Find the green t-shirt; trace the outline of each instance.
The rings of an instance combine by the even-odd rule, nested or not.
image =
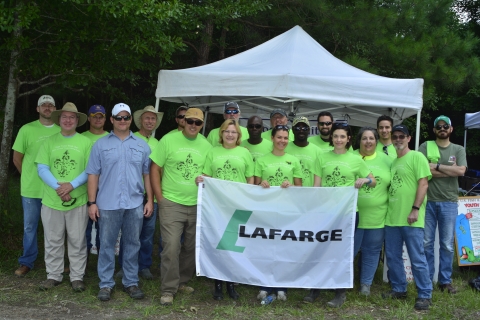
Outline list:
[[[299,159],[302,171],[302,186],[313,187],[314,183],[314,175],[320,176],[320,170],[319,163],[318,159],[323,152],[314,144],[310,143],[305,147],[300,147],[296,146],[292,141],[286,146],[285,152],[294,156]]]
[[[272,131],[271,129],[263,132],[262,131],[261,137],[264,139],[268,139],[266,140],[272,141],[272,137],[271,133]],[[291,128],[289,131],[289,141],[294,141],[294,136]]]
[[[219,179],[238,182],[246,183],[246,177],[253,177],[254,173],[254,164],[252,156],[247,149],[239,146],[231,149],[227,149],[222,146],[212,147],[207,155],[206,161],[203,169],[203,173],[208,176]]]
[[[92,145],[92,143],[89,139],[78,133],[71,137],[64,137],[61,133],[57,133],[44,141],[35,160],[35,164],[43,164],[49,166],[51,172],[58,182],[71,182],[83,172],[87,165]],[[72,209],[86,204],[87,200],[87,185],[86,183],[69,192],[72,199],[71,203],[76,199],[74,204],[70,206],[66,206],[62,205],[63,202],[54,189],[47,185],[44,185],[42,204],[50,208],[61,211],[68,211]]]
[[[163,196],[170,201],[189,206],[197,204],[197,196],[198,188],[195,182],[195,178],[202,174],[205,161],[208,153],[212,147],[205,137],[200,134],[194,139],[189,139],[184,136],[182,132],[169,134],[164,136],[150,155],[151,160],[164,169],[161,183]]]
[[[359,218],[358,228],[369,229],[383,228],[388,207],[388,189],[390,185],[391,175],[390,171],[393,160],[385,154],[381,152],[377,152],[372,155],[364,157],[363,158],[368,168],[376,179],[376,186],[371,189],[368,185],[364,185],[359,190],[358,200]],[[357,149],[355,153],[361,157]]]
[[[395,159],[392,164],[391,171],[391,183],[389,189],[389,202],[385,225],[390,226],[399,226],[424,227],[425,209],[426,208],[427,196],[425,198],[420,208],[417,222],[409,225],[407,219],[412,209],[415,199],[418,186],[418,180],[426,177],[430,180],[431,176],[430,169],[427,161],[423,154],[412,150],[400,158]]]
[[[371,173],[364,161],[357,155],[352,152],[347,152],[343,154],[337,154],[332,151],[324,152],[319,159],[320,165],[320,176],[322,179],[321,183],[323,187],[341,187],[354,186],[355,182],[358,178],[365,178]]]
[[[262,140],[259,144],[253,145],[248,142],[248,140],[242,140],[241,144],[240,145],[246,148],[251,154],[253,158],[253,161],[256,162],[256,159],[265,155],[272,152],[273,148],[273,144],[271,140],[269,139],[262,139]]]
[[[21,187],[21,196],[29,198],[42,198],[44,185],[37,172],[37,167],[35,164],[35,159],[42,144],[45,139],[54,134],[60,132],[60,126],[54,125],[47,127],[41,124],[39,120],[36,120],[22,126],[16,138],[12,149],[24,155],[22,162]]]
[[[388,156],[393,160],[397,158],[397,155],[396,150],[393,144],[391,144],[387,146],[387,148]],[[379,153],[384,153],[385,155],[384,149],[383,151],[384,146],[379,140],[376,146],[376,152]]]
[[[98,135],[93,133],[89,131],[85,131],[87,132],[83,132],[82,135],[90,139],[92,143],[92,145],[99,139],[103,137],[108,135],[108,132],[104,131],[103,133]]]
[[[152,152],[156,146],[157,146],[159,141],[155,138],[156,137],[151,136],[148,138],[142,135],[138,132],[138,131],[132,134],[140,138],[146,142],[149,146],[151,150]]]
[[[432,178],[429,182],[429,186],[427,194],[428,196],[428,201],[442,202],[445,201],[458,202],[458,177],[446,177],[444,178]],[[438,147],[440,155],[439,163],[442,165],[450,166],[455,162],[457,166],[463,166],[467,167],[467,163],[465,149],[461,146],[456,144],[450,143],[446,148]],[[421,144],[418,151],[427,156],[427,147],[426,149],[427,142]],[[455,156],[455,161],[452,160]],[[449,162],[449,159],[453,161]]]
[[[216,129],[212,129],[208,135],[207,139],[213,147],[222,145],[219,142],[220,137],[219,136],[219,132],[220,128],[214,128]],[[244,141],[248,139],[249,138],[249,134],[247,128],[240,126],[240,130],[242,134],[241,139],[241,141]]]
[[[334,148],[332,145],[331,147],[329,141],[326,142],[322,140],[320,135],[315,135],[317,136],[310,136],[308,139],[309,142],[315,145],[320,148],[324,152],[333,150]]]
[[[255,164],[255,176],[259,177],[263,180],[267,180],[271,186],[280,186],[284,181],[288,180],[291,184],[295,183],[293,178],[302,178],[302,172],[299,160],[295,157],[286,153],[282,156],[277,156],[272,153],[270,153],[262,157],[258,158]]]

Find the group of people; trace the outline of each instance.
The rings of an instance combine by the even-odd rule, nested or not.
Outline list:
[[[402,258],[403,241],[407,247],[418,292],[415,308],[423,311],[430,307],[434,271],[433,244],[437,224],[440,232],[440,256],[439,279],[440,289],[455,293],[451,280],[453,257],[453,237],[457,206],[458,176],[464,174],[467,165],[464,149],[448,140],[453,129],[449,117],[441,116],[434,120],[435,140],[421,144],[420,152],[409,150],[410,135],[407,126],[393,124],[393,119],[384,115],[377,118],[377,128],[362,127],[353,142],[351,127],[346,122],[335,122],[330,112],[320,112],[317,118],[319,135],[309,137],[311,127],[307,117],[294,117],[291,129],[284,109],[275,109],[270,113],[271,130],[264,131],[263,120],[257,116],[249,117],[246,128],[239,126],[240,106],[235,102],[227,102],[223,108],[224,123],[205,138],[199,133],[205,123],[203,112],[197,108],[178,107],[175,115],[178,126],[158,141],[151,134],[159,126],[163,115],[150,106],[134,112],[133,119],[139,131],[131,132],[132,113],[128,105],[121,103],[114,105],[110,119],[114,128],[109,134],[102,129],[106,119],[105,109],[99,105],[91,106],[88,115],[78,112],[74,103],[67,103],[58,111],[52,96],[41,96],[38,102],[39,119],[22,127],[14,144],[14,163],[21,174],[22,202],[24,210],[24,251],[15,274],[21,277],[31,270],[37,255],[36,231],[40,215],[44,227],[47,279],[40,284],[40,289],[47,290],[61,283],[64,266],[64,241],[67,234],[71,286],[76,292],[85,290],[83,278],[92,240],[99,247],[98,274],[100,279],[98,299],[108,301],[115,286],[115,244],[120,230],[121,236],[118,276],[122,278],[123,289],[135,300],[145,297],[138,285],[139,278],[152,279],[151,268],[156,216],[158,212],[161,237],[161,305],[171,305],[177,292],[191,293],[195,290],[187,284],[195,272],[195,242],[197,207],[197,186],[205,176],[266,187],[276,186],[287,188],[291,186],[332,187],[353,186],[359,190],[354,246],[355,255],[361,251],[360,294],[369,295],[381,250],[385,248],[392,290],[384,294],[384,298],[405,298],[407,285]],[[263,299],[275,291],[278,300],[287,300],[287,288],[261,287],[257,299]],[[339,288],[328,306],[340,307],[346,300],[346,289]],[[214,299],[223,300],[223,282],[215,279]],[[239,297],[233,283],[226,282],[227,293],[233,300]],[[314,302],[321,290],[311,289],[304,301]],[[88,120],[91,130],[78,135],[76,129]],[[92,224],[99,228],[97,241],[91,239]]]

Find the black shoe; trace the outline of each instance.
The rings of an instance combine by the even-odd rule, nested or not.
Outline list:
[[[310,303],[314,302],[314,300],[318,297],[320,293],[320,289],[311,289],[308,296],[304,297],[304,302]]]
[[[405,299],[407,296],[407,292],[398,292],[391,290],[391,291],[384,293],[382,293],[382,298],[386,299],[390,298],[391,299]]]
[[[219,280],[215,280],[215,290],[213,294],[213,298],[216,300],[223,300],[223,281]]]
[[[103,287],[105,288],[101,288],[97,296],[97,298],[101,301],[106,301],[110,300],[111,294],[112,289],[108,287]]]
[[[124,287],[124,291],[129,294],[129,296],[133,299],[143,299],[144,297],[144,293],[138,288],[139,287],[134,285],[129,287]]]
[[[449,294],[456,294],[457,292],[456,288],[453,287],[451,283],[447,284],[439,285],[439,287],[442,292],[446,289],[447,290]]]
[[[331,301],[327,302],[327,304],[329,307],[338,308],[342,306],[346,300],[346,289],[336,289],[335,292],[335,297]]]
[[[234,284],[231,282],[226,282],[226,288],[227,292],[231,299],[236,300],[241,296],[235,291]]]
[[[414,308],[417,310],[428,310],[430,305],[432,304],[431,299],[423,298],[417,298],[415,301],[415,303]]]

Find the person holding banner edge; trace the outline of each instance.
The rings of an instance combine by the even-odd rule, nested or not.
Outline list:
[[[252,156],[247,149],[240,146],[242,135],[240,127],[236,121],[232,119],[228,119],[219,127],[219,137],[220,145],[212,148],[207,155],[205,164],[203,170],[203,175],[196,178],[197,184],[203,182],[203,176],[224,180],[233,181],[243,183],[253,184],[254,164]],[[219,280],[215,280],[215,290],[212,297],[216,300],[223,300],[223,281]],[[238,299],[239,295],[235,290],[233,282],[225,281],[228,295],[234,300]]]
[[[289,142],[289,128],[285,125],[276,125],[271,131],[271,137],[273,144],[273,149],[271,153],[257,159],[255,166],[255,172],[254,183],[265,188],[272,186],[279,186],[282,188],[287,188],[293,184],[295,186],[302,186],[302,172],[299,160],[295,157],[284,152]],[[257,299],[262,300],[272,293],[275,288],[269,287],[261,287]],[[278,300],[287,301],[286,292],[286,288],[276,288]]]

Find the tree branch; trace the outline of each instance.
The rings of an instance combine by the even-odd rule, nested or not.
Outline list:
[[[56,83],[56,81],[51,81],[53,82],[46,83],[42,85],[41,85],[35,89],[22,93],[18,95],[17,99],[23,96],[29,95],[34,93],[39,90],[39,89]]]
[[[199,55],[199,51],[198,50],[193,43],[189,42],[190,41],[183,40],[183,44],[184,43],[188,45],[194,49],[197,54],[197,56]]]
[[[68,72],[59,74],[52,75],[48,75],[38,80],[34,81],[21,81],[18,77],[17,80],[19,87],[25,84],[37,84],[48,79],[49,78],[55,78],[62,75],[69,73],[71,72]]]

